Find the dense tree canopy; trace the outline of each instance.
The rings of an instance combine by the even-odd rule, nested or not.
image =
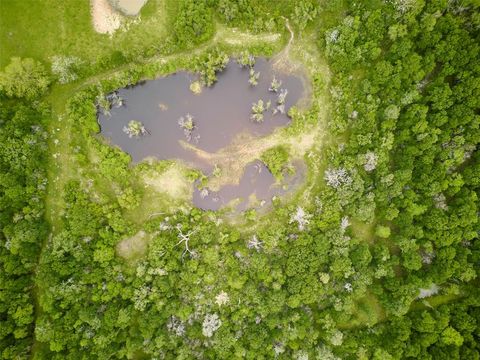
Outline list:
[[[22,59],[18,57],[12,58],[10,63],[0,75],[0,91],[10,97],[33,99],[45,92],[50,82],[46,72],[42,64],[30,58]]]

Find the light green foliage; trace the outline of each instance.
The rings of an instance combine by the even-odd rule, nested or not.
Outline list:
[[[262,99],[261,99],[254,103],[252,104],[251,113],[251,120],[257,123],[260,123],[264,121],[264,114],[263,114],[266,110],[266,108]]]
[[[295,24],[300,30],[304,30],[308,23],[312,22],[313,18],[314,20],[318,13],[318,5],[315,1],[307,0],[301,0],[296,2],[293,15],[292,14],[292,19]]]
[[[258,85],[258,80],[260,76],[260,72],[255,72],[255,71],[252,67],[249,72],[249,83],[251,86],[255,86]]]
[[[255,59],[253,55],[246,51],[242,51],[237,59],[237,62],[243,67],[247,67],[251,68],[253,67],[255,63]]]
[[[284,146],[278,146],[267,150],[261,155],[261,159],[265,164],[277,180],[281,180],[284,174],[287,169],[289,158],[289,154],[288,149]]]
[[[458,347],[462,345],[464,340],[460,333],[453,328],[453,327],[449,326],[449,327],[445,329],[442,333],[442,342],[443,342],[448,345],[453,345]]]
[[[213,49],[215,50],[210,51],[203,56],[199,57],[196,61],[195,69],[200,73],[203,82],[206,86],[210,86],[217,81],[216,73],[224,69],[227,64],[229,59],[228,55],[217,49]]]
[[[391,235],[391,231],[389,227],[387,226],[378,225],[376,228],[375,234],[380,237],[383,238],[387,238]]]
[[[25,98],[30,100],[43,94],[46,90],[50,82],[46,72],[42,64],[30,58],[24,59],[17,57],[13,57],[10,62],[2,72],[0,72],[0,91],[10,97]]]
[[[136,25],[129,24],[129,31],[118,31],[111,37],[96,33],[93,28],[90,1],[81,1],[75,0],[67,4],[62,0],[28,1],[0,1],[0,8],[0,67],[6,66],[12,56],[19,56],[25,58],[33,58],[47,65],[53,57],[60,55],[70,57],[76,57],[82,59],[88,66],[81,66],[76,73],[81,77],[96,74],[99,70],[118,65],[139,57],[152,56],[162,44],[166,47],[166,19],[171,9],[164,2],[152,1],[147,1],[141,12],[141,22]]]
[[[129,121],[127,126],[123,128],[124,133],[125,133],[130,137],[139,137],[139,136],[147,134],[148,132],[140,121],[136,120],[132,120],[130,121]]]
[[[132,209],[138,206],[139,204],[139,198],[138,194],[134,192],[132,188],[127,188],[126,190],[121,193],[118,197],[118,202],[121,207],[127,209]]]

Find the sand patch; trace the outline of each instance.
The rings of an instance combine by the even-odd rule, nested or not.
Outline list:
[[[156,191],[161,193],[165,193],[176,199],[182,199],[191,198],[192,194],[192,187],[190,182],[186,178],[181,170],[178,166],[174,165],[169,167],[169,168],[161,174],[156,171],[150,171],[144,175],[143,179],[145,184],[151,187]]]
[[[91,11],[93,26],[96,32],[103,34],[107,34],[112,35],[121,25],[121,16],[115,11],[107,0],[91,0]]]
[[[116,249],[119,256],[125,259],[130,260],[138,257],[142,257],[145,253],[147,249],[148,237],[143,230],[137,233],[133,236],[120,241],[117,245]]]

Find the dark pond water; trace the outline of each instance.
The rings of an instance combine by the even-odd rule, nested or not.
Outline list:
[[[304,90],[302,81],[298,76],[275,73],[267,59],[257,59],[254,68],[260,75],[257,86],[253,87],[249,83],[249,69],[240,67],[235,61],[230,61],[225,70],[218,75],[218,81],[210,88],[203,87],[201,94],[194,94],[190,89],[191,83],[197,80],[197,75],[185,72],[181,72],[132,87],[119,90],[117,93],[123,101],[123,105],[118,107],[113,106],[108,116],[100,112],[98,118],[102,135],[111,143],[131,155],[133,162],[139,162],[148,157],[154,157],[158,159],[178,159],[207,173],[212,171],[212,165],[198,158],[194,152],[183,147],[181,140],[207,152],[215,152],[229,145],[237,134],[246,133],[256,136],[263,136],[269,134],[277,127],[287,125],[290,120],[286,113],[303,95]],[[255,165],[248,166],[240,186],[227,186],[219,192],[220,203],[225,204],[232,197],[224,195],[228,192],[237,194],[242,197],[253,193],[261,187],[265,189],[275,183],[268,169],[252,176]],[[289,90],[285,102],[285,113],[278,112],[274,115],[273,110],[277,105],[278,93],[268,91],[274,76],[282,82],[281,88]],[[264,112],[264,121],[258,124],[251,120],[252,104],[260,99],[271,102],[271,109]],[[140,121],[149,134],[137,137],[130,137],[123,131],[132,120]],[[189,114],[193,117],[194,129],[189,133],[179,125],[179,119]],[[213,205],[206,205],[210,197],[199,200],[199,196],[195,196],[194,201],[199,207],[204,204],[205,208],[220,208]],[[250,180],[255,176],[255,182]]]

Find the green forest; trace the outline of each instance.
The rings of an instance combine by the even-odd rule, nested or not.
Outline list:
[[[476,0],[146,0],[135,17],[117,9],[122,0],[0,0],[0,359],[225,359],[364,360],[369,359],[480,360],[480,3]],[[288,112],[289,124],[259,138],[238,138],[241,143],[209,155],[220,160],[211,175],[176,159],[148,159],[134,163],[130,154],[102,138],[98,115],[114,113],[121,104],[116,91],[185,71],[198,76],[189,89],[199,96],[220,84],[229,61],[238,61],[252,90],[263,76],[252,67],[258,58],[268,59],[282,72],[300,74],[307,93],[301,102],[285,110],[286,91],[274,77],[269,92],[278,95],[277,103],[252,103],[252,123],[268,123],[267,112]],[[279,184],[293,176],[302,176],[301,184],[284,196],[274,196],[269,204],[236,213],[202,209],[192,204],[192,187],[227,181],[253,159],[263,162]],[[151,135],[135,117],[123,131],[138,142]],[[195,133],[196,118],[189,115],[179,123],[188,139]],[[305,165],[301,173],[294,168],[297,161]]]

